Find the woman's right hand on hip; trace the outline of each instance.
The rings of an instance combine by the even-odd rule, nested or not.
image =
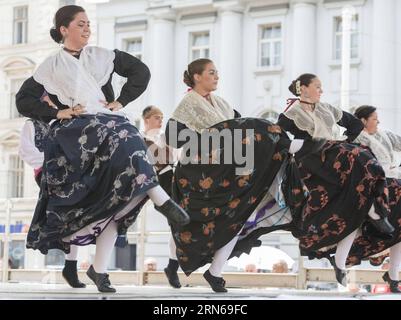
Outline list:
[[[74,107],[65,109],[58,111],[57,115],[57,119],[72,119],[72,117],[77,116],[78,116],[86,111],[84,106],[83,106],[79,104],[75,106]]]

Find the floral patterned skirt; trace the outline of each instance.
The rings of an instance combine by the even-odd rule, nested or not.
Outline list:
[[[379,233],[371,226],[369,222],[365,222],[362,228],[362,234],[358,237],[355,240],[348,256],[347,265],[351,266],[360,264],[362,259],[363,260],[369,259],[371,263],[376,266],[382,264],[384,260],[388,255],[387,249],[393,246],[401,241],[401,179],[387,178],[387,184],[389,192],[389,198],[390,214],[388,218],[389,221],[395,229],[391,237],[383,238],[383,235]]]
[[[96,239],[112,218],[117,221],[119,234],[124,234],[136,218],[143,205],[147,200],[146,191],[158,184],[156,174],[146,155],[147,147],[137,129],[125,118],[112,115],[99,114],[95,115],[84,115],[73,119],[54,122],[51,127],[44,152],[45,157],[39,197],[27,239],[27,247],[40,250],[45,255],[49,249],[57,248],[69,253],[70,242],[64,241],[70,236],[75,239],[74,244],[83,245],[95,243]],[[81,234],[78,238],[73,236],[77,231],[88,229],[88,235]],[[141,199],[133,207],[132,203],[133,199]],[[124,211],[124,215],[117,215]]]
[[[368,218],[369,210],[374,203],[375,212],[383,217],[389,215],[388,191],[384,171],[369,149],[345,142],[328,141],[320,151],[307,155],[298,162],[302,181],[310,192],[299,218],[295,221],[293,234],[300,240],[300,246],[301,254],[311,259],[326,257],[331,253],[335,252],[336,244],[357,229],[361,227]]]
[[[236,175],[237,164],[226,164],[223,159],[225,150],[229,145],[220,145],[221,164],[179,164],[174,173],[173,190],[173,199],[182,206],[191,217],[191,222],[187,225],[178,229],[172,226],[173,237],[177,248],[177,257],[180,265],[187,276],[202,266],[211,262],[216,251],[224,246],[240,232],[246,222],[264,198],[281,167],[286,160],[288,152],[283,141],[289,141],[287,137],[278,126],[273,125],[267,120],[247,118],[224,121],[212,127],[221,132],[224,128],[232,133],[235,129],[244,130],[243,138],[239,145],[245,146],[252,140],[254,144],[254,151],[250,157],[254,157],[254,169],[241,175]],[[237,255],[245,251],[249,251],[249,244],[241,247],[241,243],[246,243],[247,238],[253,238],[253,232],[249,232],[246,237],[239,242],[234,250]],[[284,227],[281,223],[280,227],[273,223],[263,229],[264,234]],[[245,129],[253,129],[253,135],[249,136],[245,134]],[[212,158],[214,150],[210,150],[210,157]],[[277,213],[282,217],[282,212]]]

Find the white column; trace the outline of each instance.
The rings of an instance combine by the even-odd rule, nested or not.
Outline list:
[[[316,73],[316,67],[316,10],[315,1],[303,0],[305,1],[293,1],[293,34],[292,39],[293,39],[291,52],[292,58],[292,80],[304,73]]]
[[[149,50],[146,50],[150,53],[149,66],[151,73],[151,80],[148,89],[150,91],[149,96],[148,103],[160,107],[165,113],[166,118],[174,109],[174,85],[173,81],[174,77],[174,32],[175,22],[169,19],[153,16],[149,21],[149,33],[151,41]]]
[[[396,48],[396,65],[395,69],[396,79],[395,88],[399,88],[401,85],[401,46],[397,45]],[[396,34],[401,34],[401,23],[400,19],[396,19]],[[401,101],[401,90],[397,90],[395,98],[395,101]],[[401,12],[401,1],[396,1],[396,8],[395,12]],[[401,110],[400,106],[398,106],[396,115],[397,119],[401,119]],[[398,127],[394,128],[394,132],[400,135],[401,135],[401,126],[396,126]]]
[[[395,29],[395,17],[396,13],[394,0],[374,0],[372,12],[373,21],[372,38],[372,59],[371,66],[372,70],[371,81],[371,104],[378,108],[378,112],[382,123],[381,127],[393,130],[399,126],[397,117],[394,117],[396,111],[395,98],[395,83],[396,77],[395,72],[396,58],[395,54],[396,50],[395,44],[396,40]]]
[[[224,98],[234,109],[240,111],[242,95],[242,32],[242,14],[243,13],[231,10],[224,10],[220,12],[221,17],[220,40],[220,60],[218,65],[216,66],[219,72],[220,78],[218,90],[218,94]]]
[[[341,107],[345,110],[349,110],[350,104],[350,78],[351,56],[351,29],[352,19],[355,14],[355,8],[351,6],[344,6],[342,13],[342,64],[341,77]]]

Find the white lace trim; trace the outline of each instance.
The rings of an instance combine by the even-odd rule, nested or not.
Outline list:
[[[401,169],[394,155],[395,150],[401,147],[401,138],[389,132],[385,131],[379,131],[374,134],[370,134],[363,130],[355,140],[356,142],[369,147],[372,150],[378,161],[383,168],[387,176],[385,177],[401,179]],[[391,140],[395,138],[398,143],[394,146]]]
[[[301,130],[306,131],[313,138],[324,138],[330,140],[343,140],[346,138],[341,135],[341,131],[340,127],[337,123],[342,119],[343,115],[342,110],[325,103],[319,103],[315,105],[314,111],[306,111],[298,101],[291,106],[291,108],[283,114],[288,118],[294,121],[295,125]]]
[[[86,47],[82,50],[79,60],[62,49],[55,54],[47,58],[38,68],[32,77],[39,83],[42,84],[47,92],[56,96],[62,104],[70,106],[80,104],[86,107],[87,114],[106,113],[118,115],[125,115],[123,111],[114,112],[106,109],[100,101],[106,99],[100,87],[106,84],[114,69],[114,63],[115,55],[114,51],[109,50],[97,47]]]
[[[180,103],[174,112],[172,116],[173,119],[184,124],[189,128],[201,134],[203,130],[223,121],[234,118],[234,111],[225,100],[215,95],[211,94],[212,105],[203,97],[195,91],[193,90],[187,94]]]

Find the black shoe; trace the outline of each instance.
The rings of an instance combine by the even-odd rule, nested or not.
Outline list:
[[[382,233],[387,234],[391,234],[395,230],[394,228],[389,222],[387,218],[388,217],[386,217],[376,220],[370,218],[369,221],[376,229]]]
[[[165,273],[169,283],[173,288],[181,288],[181,286],[177,272],[167,267],[164,270]]]
[[[209,284],[213,290],[215,292],[222,293],[227,292],[227,289],[225,287],[226,282],[225,281],[222,277],[214,277],[216,276],[212,276],[208,269],[203,275],[203,276]]]
[[[384,281],[388,283],[390,286],[390,291],[393,293],[401,293],[399,286],[400,281],[396,281],[391,279],[388,272],[386,272],[382,277]]]
[[[109,275],[106,273],[96,273],[94,269],[92,264],[89,269],[87,271],[87,275],[96,285],[98,289],[98,291],[102,292],[115,293],[116,289],[112,287],[109,279]]]
[[[177,226],[183,226],[189,223],[190,219],[187,213],[177,204],[172,200],[170,199],[160,206],[154,206],[156,210],[163,214],[168,220],[170,222],[176,225]]]
[[[85,284],[79,281],[78,276],[77,265],[77,261],[75,260],[65,260],[65,265],[62,271],[62,275],[63,277],[69,285],[73,288],[85,288],[86,286]]]
[[[329,258],[329,260],[333,267],[335,271],[336,280],[342,285],[345,286],[347,285],[347,277],[346,279],[347,274],[346,270],[341,270],[343,269],[338,268],[335,262],[335,257],[333,256]]]

